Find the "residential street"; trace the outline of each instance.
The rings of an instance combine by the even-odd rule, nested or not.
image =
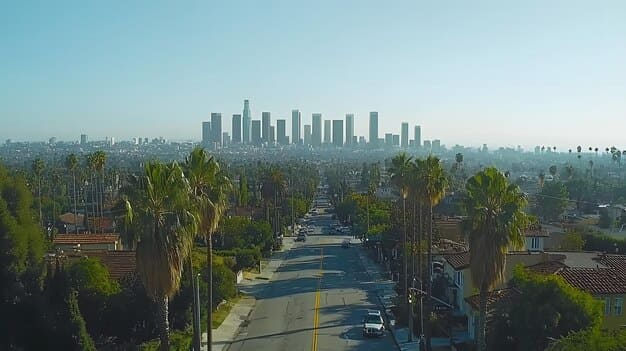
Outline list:
[[[351,236],[331,236],[326,234],[330,225],[330,215],[323,214],[313,218],[310,223],[311,233],[305,242],[296,243],[281,266],[276,272],[268,284],[262,284],[251,287],[246,292],[255,296],[257,301],[248,321],[243,323],[236,338],[229,349],[233,351],[352,350],[392,350],[396,348],[390,335],[387,331],[382,338],[363,338],[361,321],[367,309],[378,309],[374,285],[370,281],[360,261],[358,253],[360,242],[354,240],[351,248],[341,248],[341,242]]]

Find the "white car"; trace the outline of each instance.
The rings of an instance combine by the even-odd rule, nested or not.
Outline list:
[[[380,311],[376,310],[369,310],[363,320],[363,336],[383,336],[385,331],[383,319]]]

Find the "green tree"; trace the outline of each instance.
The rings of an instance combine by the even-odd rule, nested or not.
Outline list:
[[[620,331],[615,334],[602,332],[596,329],[586,329],[577,332],[573,332],[561,338],[549,345],[546,351],[617,351],[626,350],[626,331]]]
[[[475,285],[479,290],[479,319],[477,341],[478,351],[486,351],[485,337],[487,310],[487,299],[488,293],[497,283],[503,279],[506,261],[506,255],[510,247],[521,247],[523,243],[522,231],[529,225],[530,220],[523,210],[527,203],[525,196],[517,186],[509,183],[506,177],[495,168],[489,167],[470,178],[466,183],[467,194],[464,204],[468,214],[470,235],[470,267],[472,279]]]
[[[40,227],[43,227],[42,204],[42,182],[43,172],[45,168],[45,162],[40,158],[36,158],[32,163],[31,168],[36,180],[37,184],[37,194],[39,205],[39,223]]]
[[[127,199],[126,204],[128,221],[132,224],[130,229],[137,241],[136,257],[138,273],[148,295],[158,304],[157,322],[160,334],[161,350],[168,351],[170,332],[168,314],[168,301],[179,289],[183,265],[191,249],[197,226],[197,218],[189,209],[193,208],[189,198],[191,190],[180,166],[175,163],[167,165],[157,162],[148,162],[145,167],[145,174],[132,180],[134,188],[138,190],[133,198]]]
[[[510,285],[520,293],[513,296],[511,301],[505,304],[500,304],[494,315],[493,326],[490,330],[489,341],[490,349],[497,350],[517,350],[542,351],[547,347],[550,339],[559,338],[573,332],[589,328],[597,329],[602,321],[602,313],[600,305],[592,296],[569,285],[558,275],[541,275],[528,272],[521,267],[516,267],[513,280]]]
[[[562,239],[560,249],[570,251],[581,251],[585,245],[585,241],[580,233],[572,229],[568,229]]]
[[[561,215],[567,207],[569,195],[566,186],[558,180],[545,183],[538,195],[537,204],[537,214],[545,218],[552,220],[558,220]]]

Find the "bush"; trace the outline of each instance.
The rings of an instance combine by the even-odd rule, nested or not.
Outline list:
[[[226,300],[236,296],[237,291],[236,286],[236,278],[234,272],[222,264],[213,264],[212,276],[213,290],[213,309],[223,300]],[[208,282],[206,269],[203,275],[204,280]]]
[[[216,251],[215,254],[220,256],[227,257],[235,257],[236,264],[231,268],[234,272],[243,269],[248,269],[255,268],[261,259],[262,257],[261,250],[258,248],[253,248],[251,249],[244,249],[224,250]],[[224,263],[227,265],[226,260]]]

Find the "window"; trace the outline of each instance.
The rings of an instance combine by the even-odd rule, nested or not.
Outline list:
[[[455,271],[454,274],[454,283],[459,287],[463,287],[464,280],[463,271]]]
[[[615,315],[617,316],[621,316],[622,314],[623,298],[615,298],[614,308],[615,310]]]
[[[531,249],[538,249],[540,248],[539,243],[539,238],[537,237],[531,237]]]
[[[610,297],[605,297],[604,300],[604,312],[607,316],[611,314],[611,301]]]

